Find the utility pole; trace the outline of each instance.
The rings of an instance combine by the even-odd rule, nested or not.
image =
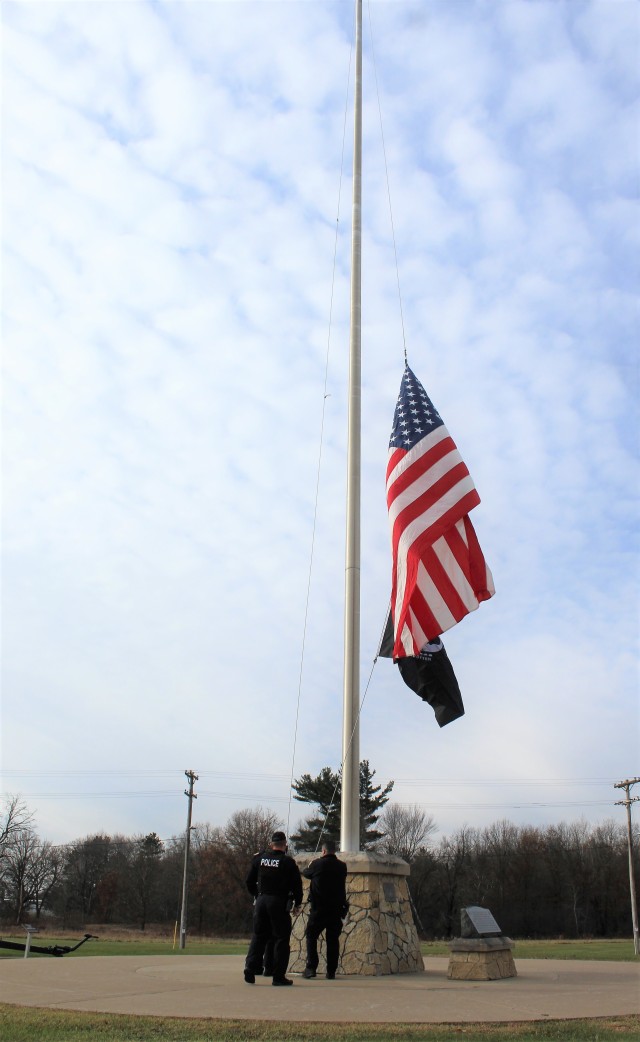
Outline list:
[[[185,774],[189,781],[189,789],[184,790],[185,794],[188,798],[188,809],[185,845],[182,897],[179,948],[184,950],[186,942],[187,907],[188,903],[188,869],[190,845],[190,838],[192,814],[192,805],[193,799],[197,799],[197,795],[193,791],[194,784],[198,777],[192,770],[186,770]]]
[[[639,801],[640,797],[631,797],[630,792],[632,785],[640,783],[640,777],[632,778],[614,784],[614,788],[625,789],[625,800],[616,801],[616,805],[622,805],[626,807],[627,815],[627,823],[629,866],[632,918],[635,956],[640,954],[640,942],[634,873],[633,858],[633,844],[631,814],[631,803]]]

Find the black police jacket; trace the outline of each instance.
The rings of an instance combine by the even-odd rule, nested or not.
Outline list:
[[[311,881],[309,899],[313,909],[344,917],[348,911],[348,905],[346,895],[346,883],[347,867],[345,863],[337,858],[335,854],[325,854],[315,860],[303,871],[303,875]]]
[[[286,900],[291,893],[295,906],[300,905],[302,901],[302,883],[300,873],[296,861],[283,851],[275,850],[265,850],[254,855],[246,881],[247,888],[253,896],[268,895],[280,897]]]

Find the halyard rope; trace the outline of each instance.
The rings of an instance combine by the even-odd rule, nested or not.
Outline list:
[[[349,94],[353,48],[350,54],[345,102],[342,149],[339,181],[334,249],[328,324],[323,396],[316,480],[316,485],[310,554],[304,617],[294,732],[286,832],[288,837],[290,829],[291,810],[298,728],[308,619],[318,506],[324,429],[327,397],[328,372],[337,259],[337,251],[345,151]]]

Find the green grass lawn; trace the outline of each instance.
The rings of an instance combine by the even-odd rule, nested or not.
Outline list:
[[[446,1025],[386,1024],[376,1025],[266,1022],[147,1017],[37,1009],[0,1004],[0,1039],[4,1042],[450,1042],[461,1037],[467,1042],[612,1042],[622,1039],[626,1042],[640,1042],[640,1018],[631,1016],[587,1020],[500,1024],[456,1024]],[[174,949],[172,939],[107,936],[89,941],[68,958],[114,955],[174,955],[177,959],[196,955],[245,955],[247,948],[247,939],[188,939],[185,951]],[[632,940],[607,940],[603,941],[517,941],[516,958],[600,959],[610,961],[632,961],[634,957]],[[446,942],[428,942],[421,945],[424,956],[449,956]],[[41,944],[74,944],[80,936],[50,937],[43,933],[33,940]],[[0,950],[1,956],[22,958],[21,953]],[[12,931],[10,939],[23,939]]]
[[[181,951],[176,943],[175,948],[172,939],[146,938],[142,935],[135,937],[101,937],[98,933],[97,938],[89,940],[76,951],[64,956],[64,958],[79,958],[95,956],[144,956],[173,954],[180,957],[191,955],[224,955],[245,954],[248,947],[248,939],[188,939],[188,947]],[[82,934],[61,936],[42,933],[33,937],[32,944],[47,947],[53,945],[72,946],[81,938]],[[24,943],[24,935],[1,933],[0,940]],[[23,953],[0,948],[0,957],[23,957]],[[35,958],[50,958],[50,956],[34,954]]]
[[[120,937],[100,936],[98,929],[98,938],[90,940],[75,952],[63,957],[71,958],[120,955],[141,956],[174,954],[177,958],[195,955],[245,955],[248,945],[248,939],[187,938],[187,947],[183,950],[173,946],[173,940],[131,935]],[[567,959],[582,960],[631,961],[635,959],[632,939],[584,940],[516,941],[515,959]],[[46,946],[57,944],[72,946],[83,935],[49,936],[44,932],[34,936],[32,943]],[[449,951],[446,942],[423,942],[420,947],[424,956],[448,957]],[[24,942],[24,933],[9,932],[0,935],[0,939]],[[22,953],[0,949],[0,957],[23,957]],[[37,958],[50,958],[50,956],[33,955]]]
[[[635,961],[633,939],[604,940],[515,940],[514,959],[559,959],[580,960]],[[421,947],[423,956],[449,956],[449,950],[446,942],[422,942]]]
[[[590,1042],[638,1041],[640,1037],[640,1017],[627,1016],[592,1020],[535,1022],[531,1023],[431,1025],[401,1024],[383,1025],[296,1023],[145,1017],[23,1008],[0,1004],[0,1038],[5,1042],[451,1042],[462,1037],[468,1042]]]

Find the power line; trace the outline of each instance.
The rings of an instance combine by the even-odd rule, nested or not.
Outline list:
[[[28,777],[80,777],[84,776],[99,777],[173,777],[184,772],[173,769],[99,769],[93,768],[81,770],[4,770],[0,769],[0,777],[11,778]],[[237,772],[201,771],[199,776],[232,779],[269,780],[288,781],[288,775],[281,774],[250,772]]]
[[[408,807],[415,806],[429,810],[466,810],[471,811],[489,809],[507,810],[512,809],[574,807],[614,806],[613,800],[599,800],[516,801],[508,802],[477,802],[467,801],[453,802],[395,801],[399,806]],[[173,791],[121,792],[104,792],[24,793],[25,798],[37,800],[131,799],[174,798],[180,795]],[[267,795],[263,793],[226,793],[201,790],[199,794],[202,798],[237,800],[268,804],[289,802],[289,795]]]
[[[572,807],[581,808],[613,806],[610,799],[571,799],[560,791],[544,799],[543,789],[570,787],[595,787],[613,784],[612,779],[600,776],[584,776],[573,778],[497,778],[487,779],[395,778],[397,788],[424,790],[416,793],[417,799],[398,799],[394,801],[402,806],[417,806],[431,812],[465,811],[471,813],[490,809],[499,811]],[[119,789],[109,786],[102,790],[96,787],[85,792],[79,791],[77,785],[72,790],[23,792],[25,798],[42,801],[97,800],[175,799],[178,794],[174,788],[135,788],[135,781],[173,778],[178,772],[171,769],[121,769],[98,770],[1,770],[0,775],[3,779],[42,780],[49,778],[53,780],[91,778],[97,781],[101,778],[112,780],[131,779],[134,785]],[[241,791],[229,791],[226,785],[223,790],[203,788],[199,795],[204,799],[240,801],[256,804],[284,804],[290,801],[290,780],[287,775],[244,771],[199,771],[198,778],[228,782],[257,782],[261,787],[260,793],[250,791],[253,786],[242,786]],[[484,790],[509,786],[510,799],[456,799],[448,801],[428,798],[428,791],[443,788],[468,790],[476,797]],[[541,798],[525,800],[513,797],[516,786],[522,791],[528,787],[534,787]],[[270,796],[262,788],[265,782],[273,785],[274,790]]]
[[[569,801],[494,803],[475,803],[465,802],[455,803],[451,802],[447,803],[405,803],[398,803],[399,806],[408,807],[416,806],[421,808],[446,810],[459,809],[479,810],[484,809],[512,809],[570,807],[613,806],[612,800],[596,800],[592,801]]]
[[[26,792],[22,794],[24,798],[46,800],[63,799],[108,799],[173,798],[181,795],[173,790],[130,790],[124,791],[114,790],[98,792],[93,791],[81,792],[74,791],[64,792]],[[289,796],[277,795],[269,796],[262,793],[235,793],[201,790],[199,796],[223,799],[240,799],[255,802],[288,802]]]
[[[598,784],[611,783],[612,779],[608,777],[582,777],[565,779],[559,778],[547,778],[519,779],[506,778],[500,779],[445,779],[441,778],[433,779],[426,778],[410,779],[398,778],[394,779],[394,784],[425,785],[446,785],[448,789],[452,785],[467,786],[502,785],[528,785],[551,784],[555,785],[568,784]]]
[[[451,779],[441,777],[435,778],[394,778],[395,785],[475,786],[494,785],[534,785],[587,784],[614,784],[614,778],[610,776],[591,776],[572,778],[508,778],[479,780],[476,778],[462,779],[458,777]],[[0,770],[0,777],[13,778],[105,776],[106,777],[173,777],[184,772],[174,769],[134,769],[38,770]],[[231,772],[199,770],[199,778],[217,778],[229,780],[237,779],[262,781],[266,780],[288,782],[290,776],[281,774],[235,771]]]

